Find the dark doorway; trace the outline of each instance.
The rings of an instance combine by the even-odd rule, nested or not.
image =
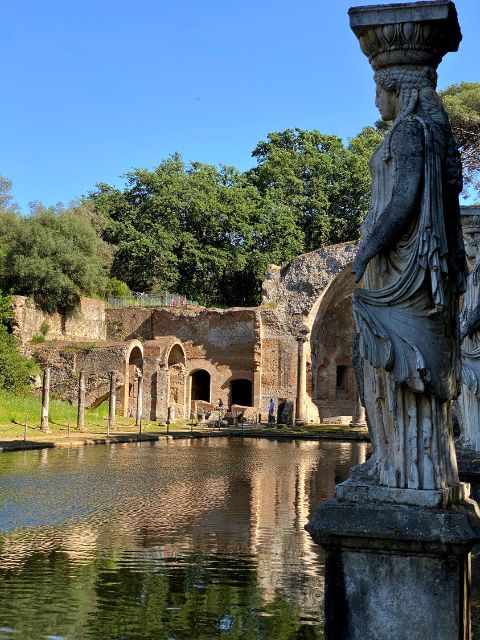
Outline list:
[[[210,402],[210,375],[207,371],[203,370],[197,370],[191,374],[191,401],[200,400]]]
[[[244,406],[253,406],[253,394],[252,381],[245,379],[239,379],[231,381],[231,404],[236,404]]]
[[[336,370],[336,389],[338,390],[347,391],[347,367],[343,365],[337,365]]]

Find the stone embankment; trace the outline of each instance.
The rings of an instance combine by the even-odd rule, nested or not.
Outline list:
[[[108,436],[92,434],[65,436],[51,436],[26,440],[11,439],[0,441],[0,452],[8,452],[56,448],[66,448],[100,444],[109,445],[120,443],[155,442],[164,439],[176,440],[181,439],[213,438],[224,437],[246,437],[263,438],[277,440],[331,440],[361,442],[370,442],[367,429],[338,428],[334,429],[319,429],[313,432],[305,432],[283,429],[283,430],[245,427],[232,429],[204,429],[200,431],[172,430],[168,433],[164,430],[156,433],[139,434],[125,433],[112,434]]]

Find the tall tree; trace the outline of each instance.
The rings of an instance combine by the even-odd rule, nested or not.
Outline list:
[[[107,274],[99,247],[98,237],[91,224],[71,211],[58,211],[34,204],[30,217],[23,217],[11,211],[0,214],[0,236],[3,242],[3,248],[0,257],[0,289],[33,297],[42,309],[48,312],[58,311],[67,315],[74,311],[79,302],[80,296],[102,295],[105,291]]]
[[[219,168],[201,163],[185,164],[178,153],[164,161],[154,170],[138,169],[128,174],[126,188],[122,191],[101,183],[90,197],[98,211],[108,220],[102,236],[115,246],[112,275],[125,281],[131,289],[138,291],[176,291],[204,304],[213,305],[256,304],[260,296],[260,283],[268,261],[288,260],[303,249],[303,238],[296,228],[288,210],[282,205],[261,196],[255,186],[235,168],[223,166]]]
[[[373,149],[381,142],[381,135],[374,128],[366,128],[345,147],[341,139],[336,136],[323,134],[316,130],[290,129],[269,134],[266,141],[261,141],[251,154],[256,158],[258,165],[248,173],[249,180],[258,188],[260,193],[290,209],[297,226],[305,235],[304,250],[309,251],[324,245],[358,239],[359,226],[368,208],[370,178],[368,168],[368,161]]]
[[[16,339],[12,334],[10,330],[13,319],[13,315],[10,296],[3,294],[0,290],[0,389],[5,389],[15,391],[19,391],[27,387],[30,378],[36,370],[36,366],[35,362],[22,356]]]
[[[465,185],[480,191],[480,83],[471,83],[463,82],[459,84],[453,85],[438,93],[448,114],[456,141],[459,146],[462,159]]]

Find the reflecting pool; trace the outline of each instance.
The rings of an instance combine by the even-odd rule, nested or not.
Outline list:
[[[335,484],[348,476],[349,468],[365,459],[368,445],[358,443],[283,441],[243,438],[216,438],[9,453],[0,455],[0,638],[45,639],[129,639],[181,640],[218,638],[246,640],[269,639],[322,639],[323,554],[303,529],[315,505],[333,496]]]

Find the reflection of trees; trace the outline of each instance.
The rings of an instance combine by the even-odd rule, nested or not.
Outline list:
[[[253,562],[237,560],[234,568],[231,559],[220,561],[216,558],[189,557],[174,565],[166,563],[162,571],[154,570],[135,571],[110,558],[99,558],[90,565],[73,565],[64,554],[32,554],[20,571],[0,571],[0,619],[3,625],[12,627],[23,640],[33,640],[44,635],[58,635],[74,640],[126,638],[130,639],[177,638],[209,640],[221,636],[220,624],[227,624],[229,639],[255,640],[272,637],[277,640],[318,639],[323,637],[319,629],[302,624],[296,607],[281,601],[273,602],[263,607],[257,584],[256,570]],[[235,580],[224,580],[234,570]]]
[[[55,524],[14,530],[0,538],[0,623],[21,630],[23,638],[36,638],[35,631],[74,638],[220,638],[219,623],[229,627],[227,638],[319,639],[318,625],[306,626],[300,621],[317,616],[324,593],[319,550],[302,528],[316,505],[332,496],[335,483],[347,477],[350,464],[362,461],[366,445],[306,442],[226,441],[190,441],[135,448],[131,445],[107,449],[47,453],[40,468],[38,453],[12,457],[2,469],[13,483],[12,492],[1,489],[6,503],[26,505],[31,500],[36,511]]]

